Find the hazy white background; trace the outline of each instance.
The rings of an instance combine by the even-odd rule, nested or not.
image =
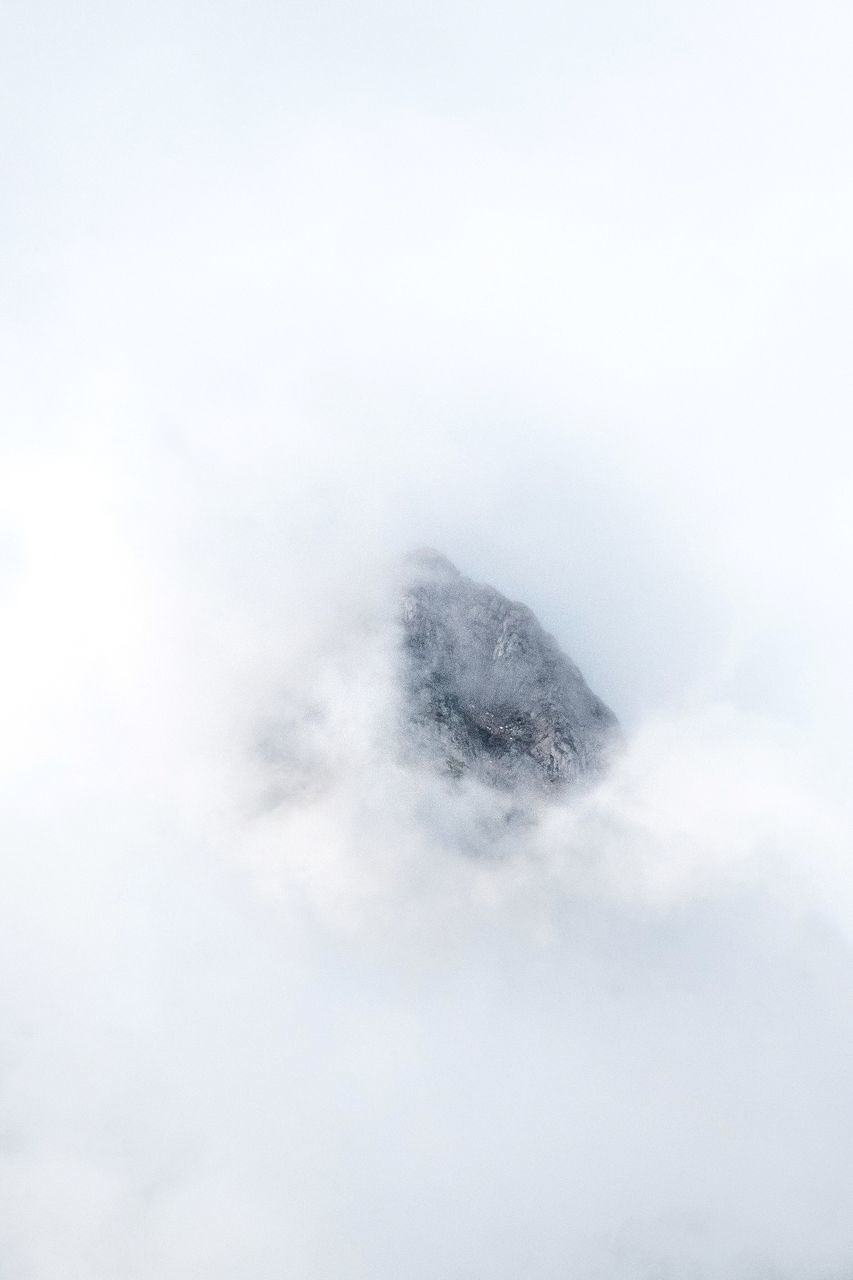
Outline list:
[[[853,879],[850,874],[851,174],[850,14],[837,4],[474,5],[46,4],[30,0],[0,10],[0,321],[2,764],[0,1276],[16,1280],[522,1278],[838,1278],[853,1268]],[[452,856],[452,827],[416,826],[413,794],[382,751],[388,646],[363,634],[394,556],[424,542],[533,606],[627,726],[630,748],[611,782],[584,807],[556,811],[517,856],[486,868]],[[263,805],[270,778],[250,750],[258,723],[290,688],[311,690],[335,718],[320,762],[335,784],[309,805]]]

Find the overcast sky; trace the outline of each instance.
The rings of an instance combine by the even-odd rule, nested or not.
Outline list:
[[[820,1280],[852,1265],[849,1065],[853,1065],[850,841],[853,246],[851,11],[837,3],[478,4],[6,2],[0,12],[0,599],[5,1094],[0,1275],[15,1280],[216,1280],[560,1277]],[[424,543],[534,608],[625,725],[629,747],[615,778],[584,811],[558,812],[504,870],[456,866],[435,831],[421,832],[369,734],[383,696],[383,655],[362,633],[396,556]],[[347,765],[332,795],[308,810],[257,814],[266,784],[247,744],[283,690],[303,686],[332,705]]]

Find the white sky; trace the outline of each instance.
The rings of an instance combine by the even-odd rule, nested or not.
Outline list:
[[[836,583],[847,568],[851,310],[850,17],[844,5],[472,6],[61,6],[8,4],[2,52],[2,284],[4,437],[15,451],[66,448],[102,467],[169,463],[174,486],[206,493],[213,540],[221,503],[273,522],[294,503],[306,508],[280,536],[322,541],[320,513],[334,507],[345,546],[430,541],[533,601],[629,719],[729,663],[740,694],[757,689],[756,667],[779,666],[782,689],[755,692],[780,710],[821,642],[803,616],[844,627]],[[56,505],[34,492],[30,503],[48,521]],[[169,506],[158,475],[148,503]]]

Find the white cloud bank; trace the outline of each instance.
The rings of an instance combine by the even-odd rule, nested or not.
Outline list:
[[[244,7],[65,8],[39,3],[13,9],[2,69],[7,196],[3,203],[0,734],[0,1276],[21,1280],[225,1280],[397,1278],[835,1280],[853,1268],[853,994],[850,761],[850,192],[843,165],[850,114],[849,19],[837,6],[754,6],[563,9]],[[457,849],[483,821],[482,801],[405,773],[389,748],[388,564],[425,541],[534,607],[627,726],[627,750],[602,788],[573,805],[555,806],[490,859]]]

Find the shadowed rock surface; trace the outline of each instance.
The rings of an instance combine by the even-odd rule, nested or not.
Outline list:
[[[619,736],[618,721],[606,705],[590,690],[576,665],[564,654],[526,606],[510,601],[493,588],[467,579],[441,554],[427,549],[408,556],[402,606],[404,703],[416,755],[453,776],[467,774],[499,788],[555,788],[599,775],[605,766],[607,754]]]

